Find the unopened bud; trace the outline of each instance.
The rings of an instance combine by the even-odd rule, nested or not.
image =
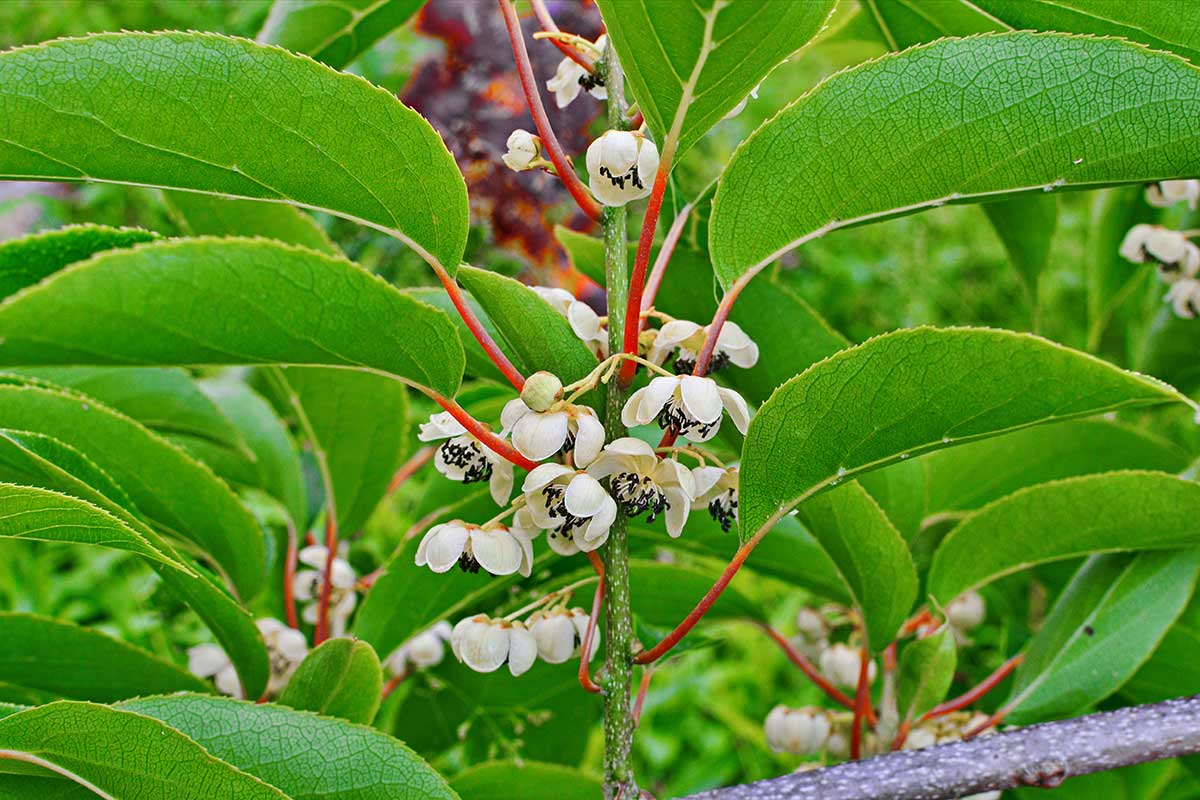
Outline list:
[[[521,391],[521,399],[529,409],[535,412],[545,412],[556,402],[563,398],[563,386],[559,378],[551,373],[544,371],[538,371],[527,378]]]
[[[961,631],[969,630],[977,626],[984,620],[986,611],[985,603],[981,595],[975,591],[967,591],[953,600],[946,608],[946,616],[951,625]]]
[[[837,643],[826,649],[820,656],[820,662],[821,672],[833,683],[843,688],[853,688],[857,686],[861,662],[860,654],[857,650],[842,643]],[[868,683],[872,683],[876,676],[876,666],[872,660],[868,666]]]
[[[824,618],[820,613],[810,608],[802,608],[796,615],[796,624],[801,634],[810,641],[818,641],[825,638],[828,632],[828,627]]]

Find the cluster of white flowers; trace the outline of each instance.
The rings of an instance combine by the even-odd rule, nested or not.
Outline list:
[[[442,621],[419,633],[398,647],[384,660],[383,665],[394,679],[404,677],[414,672],[431,668],[441,663],[445,653],[445,642],[451,640],[452,630],[448,622]]]
[[[1192,319],[1200,312],[1200,248],[1189,238],[1190,233],[1150,224],[1137,224],[1129,230],[1118,250],[1124,258],[1134,263],[1157,263],[1159,278],[1170,287],[1163,300],[1171,305],[1176,316]],[[1151,184],[1146,191],[1146,199],[1151,205],[1164,208],[1185,201],[1194,210],[1200,195],[1200,180],[1177,180]]]
[[[797,612],[796,621],[798,635],[793,643],[806,657],[818,663],[821,672],[830,683],[845,689],[853,689],[857,687],[862,661],[860,649],[841,642],[831,643],[830,636],[832,631],[850,620],[849,609],[833,604],[817,608],[803,608]],[[869,683],[874,683],[877,675],[877,664],[872,660],[867,666]]]
[[[830,747],[833,729],[830,715],[823,708],[809,707],[795,709],[782,705],[777,705],[769,713],[764,723],[764,731],[767,744],[774,751],[804,755],[820,753]],[[836,747],[840,742],[833,742]]]
[[[333,637],[339,637],[345,634],[349,619],[357,604],[356,586],[357,575],[344,556],[349,544],[343,541],[336,557],[332,560],[331,577],[331,589],[328,610],[329,634]],[[299,551],[298,560],[312,569],[298,571],[294,577],[293,590],[295,599],[304,603],[300,616],[305,622],[315,625],[318,619],[320,595],[325,575],[325,566],[329,551],[324,545],[311,545]]]
[[[608,130],[592,142],[587,149],[585,158],[591,192],[603,205],[618,207],[647,196],[650,192],[660,163],[659,151],[654,142],[640,131]]]
[[[549,663],[563,663],[579,652],[590,618],[582,609],[555,609],[536,612],[526,621],[500,619],[481,614],[463,620],[455,625],[450,636],[451,647],[456,657],[474,671],[485,673],[493,672],[506,664],[512,676],[519,676],[530,669],[538,657]],[[597,648],[598,636],[594,634],[587,660],[594,658]]]
[[[602,77],[592,72],[571,58],[564,57],[560,62],[553,77],[546,82],[546,88],[555,95],[558,108],[564,108],[574,101],[584,89],[597,100],[606,100],[608,96]],[[595,42],[590,44],[577,40],[596,57],[602,56],[608,41],[606,35],[601,35]]]
[[[275,698],[286,685],[292,674],[308,653],[307,641],[302,633],[273,618],[262,618],[255,622],[267,648],[270,673],[266,696]],[[192,647],[187,651],[189,671],[201,678],[212,678],[218,691],[229,696],[245,699],[236,669],[225,651],[217,644],[205,643]]]

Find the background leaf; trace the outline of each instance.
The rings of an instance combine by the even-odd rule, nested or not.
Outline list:
[[[149,231],[127,228],[114,228],[97,225],[79,225],[8,240],[0,244],[0,297],[6,297],[27,286],[32,285],[69,264],[83,260],[97,253],[116,248],[125,248],[157,238],[156,234]]]
[[[948,625],[944,625],[937,632],[908,644],[901,653],[898,665],[898,706],[902,721],[910,721],[916,719],[942,701],[945,697],[953,681],[957,659],[957,647],[954,634]]]
[[[163,191],[165,206],[180,230],[188,236],[263,237],[301,246],[333,256],[342,255],[315,219],[293,206],[262,201],[243,200],[183,191]]]
[[[526,800],[595,800],[603,794],[600,780],[578,770],[554,764],[520,761],[494,761],[473,766],[456,775],[451,782],[452,787],[463,797],[472,800],[506,800],[517,796]]]
[[[290,51],[304,53],[336,69],[344,68],[381,38],[402,25],[424,5],[424,0],[294,0],[276,0],[258,38],[260,42],[276,44]]]
[[[382,686],[382,672],[379,659],[372,647],[364,642],[339,637],[330,639],[310,652],[291,677],[278,702],[299,710],[308,710],[358,723],[370,724],[379,708]]]

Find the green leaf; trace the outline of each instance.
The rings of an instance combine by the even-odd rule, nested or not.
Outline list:
[[[715,198],[710,230],[710,248],[718,277],[727,289],[789,250],[830,231],[951,202],[988,201],[1008,193],[1065,187],[1087,187],[1200,175],[1200,117],[1185,110],[1200,89],[1200,72],[1179,58],[1120,41],[1053,34],[1010,33],[940,41],[876,60],[833,76],[768,122],[739,148],[722,179]],[[1057,122],[1050,130],[1042,122],[1050,116]]]
[[[1040,194],[983,204],[982,208],[996,231],[1021,279],[1032,307],[1037,308],[1039,279],[1047,263],[1054,234],[1058,220],[1058,201],[1055,196]]]
[[[125,248],[157,238],[156,234],[141,229],[117,228],[95,225],[81,225],[29,235],[0,243],[0,297],[8,297],[21,289],[34,284],[69,264],[86,259],[97,253],[116,248]]]
[[[444,314],[408,297],[351,262],[264,240],[226,239],[171,240],[103,254],[62,271],[0,304],[0,365],[115,364],[176,365],[273,363],[351,367],[388,373],[404,381],[453,396],[459,385],[464,365],[462,349],[452,323]]]
[[[555,238],[564,249],[572,266],[578,271],[603,286],[606,280],[606,265],[603,239],[578,232],[561,225],[555,225],[553,231]]]
[[[641,621],[654,627],[669,630],[675,627],[695,606],[697,602],[711,587],[722,566],[714,561],[710,570],[688,565],[667,564],[641,559],[631,559],[629,565],[632,601],[635,616]],[[705,619],[740,618],[765,621],[765,611],[735,586],[725,589]]]
[[[929,457],[904,460],[882,469],[861,474],[857,482],[875,499],[906,542],[911,543],[926,517],[929,474],[926,463]]]
[[[61,441],[83,453],[126,492],[140,511],[156,524],[202,548],[228,575],[230,582],[246,597],[252,597],[261,589],[265,574],[266,550],[262,530],[232,492],[208,468],[147,428],[83,395],[39,387],[0,384],[0,426],[44,434]]]
[[[1200,533],[1193,522],[1200,511],[1200,485],[1162,473],[1127,471],[1077,477],[1035,485],[991,503],[967,517],[947,535],[935,555],[928,580],[929,594],[943,606],[964,591],[1036,564],[1094,553],[1183,547],[1200,544]]]
[[[277,702],[301,710],[308,710],[358,723],[370,724],[380,706],[383,677],[379,659],[372,647],[365,642],[340,637],[328,640],[308,654],[292,676]]]
[[[189,736],[215,756],[275,786],[298,800],[394,800],[455,800],[457,796],[437,773],[408,747],[377,730],[271,704],[258,705],[226,698],[186,694],[138,699],[121,704],[121,708],[158,719]]]
[[[339,256],[341,253],[318,223],[310,216],[293,206],[261,201],[242,200],[182,191],[166,191],[162,193],[169,213],[181,231],[188,236],[263,237],[301,246],[332,256]]]
[[[1124,333],[1119,325],[1113,325],[1114,317],[1119,317],[1122,305],[1153,280],[1154,269],[1129,262],[1119,254],[1119,248],[1128,230],[1136,224],[1157,221],[1157,212],[1145,202],[1143,186],[1129,186],[1098,192],[1092,205],[1084,258],[1086,267],[1088,323],[1088,350],[1095,352],[1108,342],[1104,336],[1107,330],[1116,347],[1108,352],[1116,352],[1125,360],[1129,349],[1121,339]],[[1144,363],[1145,353],[1135,354],[1134,363]],[[1152,328],[1158,327],[1164,320],[1159,319]]]
[[[498,342],[526,376],[540,370],[552,372],[566,384],[584,377],[597,366],[597,358],[574,333],[566,319],[533,291],[515,280],[484,270],[463,265],[457,275],[482,307],[503,338]]]
[[[730,0],[704,0],[666,3],[649,0],[598,0],[603,19],[639,106],[665,156],[677,145],[680,156],[749,94],[776,66],[807,43],[821,28],[832,13],[834,0]]]
[[[1200,685],[1200,664],[1194,656],[1200,646],[1200,605],[1194,596],[1182,615],[1167,632],[1152,656],[1121,688],[1121,695],[1135,703],[1150,703],[1177,697],[1191,691],[1192,687]]]
[[[517,797],[527,800],[595,800],[602,796],[602,784],[599,779],[574,768],[559,765],[525,761],[493,761],[473,766],[456,775],[451,782],[452,787],[463,797],[473,800],[506,800]]]
[[[969,36],[973,34],[1003,31],[1004,27],[981,13],[972,4],[956,0],[864,0],[870,20],[881,35],[889,49],[898,51],[919,43],[931,42],[949,36]]]
[[[465,181],[440,137],[424,119],[386,92],[362,80],[277,48],[207,33],[126,33],[64,39],[0,54],[0,97],[6,110],[0,122],[0,178],[112,182],[285,202],[342,216],[398,237],[452,273],[463,255],[469,225]]]
[[[206,684],[177,665],[92,629],[84,628],[67,622],[30,614],[0,612],[0,638],[6,645],[0,652],[0,680],[74,699],[110,702],[148,693],[165,693],[188,690],[204,692],[208,689]]]
[[[271,369],[271,378],[301,421],[300,428],[313,438],[312,444],[318,463],[330,476],[339,529],[348,534],[361,528],[385,494],[393,475],[403,461],[407,437],[407,402],[405,386],[379,375],[318,368]]]
[[[1135,369],[1170,381],[1182,391],[1191,393],[1200,387],[1200,368],[1195,357],[1197,346],[1200,342],[1200,332],[1192,319],[1181,318],[1175,315],[1171,308],[1165,306],[1158,309],[1138,345],[1133,358]]]
[[[942,701],[945,697],[953,681],[957,658],[957,647],[953,631],[945,625],[934,634],[911,642],[901,653],[898,666],[898,705],[902,720],[909,721],[916,719]]]
[[[458,331],[465,353],[465,368],[467,373],[475,377],[487,379],[508,386],[507,380],[476,339],[455,307],[453,301],[441,287],[415,287],[402,290],[405,294],[442,311],[451,319]],[[503,337],[481,306],[470,293],[464,293],[467,304],[471,309],[487,333],[497,342],[503,341]],[[511,359],[516,354],[509,354]]]
[[[257,41],[278,45],[290,51],[303,53],[336,69],[344,68],[381,38],[402,25],[424,5],[425,0],[276,0]]]
[[[1186,605],[1200,573],[1200,550],[1194,549],[1126,555],[1093,556],[1079,569],[1030,643],[1004,707],[1011,709],[1007,719],[1021,725],[1083,710],[1113,694],[1149,658]]]
[[[741,470],[740,525],[743,537],[768,527],[808,497],[837,481],[924,452],[1046,422],[1091,415],[1118,408],[1162,402],[1191,402],[1171,388],[1152,379],[1122,371],[1106,363],[1032,335],[971,328],[916,328],[883,335],[817,363],[779,388],[757,413],[746,437]]]
[[[873,650],[879,650],[889,644],[912,608],[917,592],[917,575],[905,541],[873,498],[855,481],[810,499],[799,505],[798,515],[835,564],[854,602],[864,617],[868,642]]]
[[[1052,480],[1123,469],[1147,470],[1176,473],[1186,468],[1192,459],[1183,449],[1148,432],[1119,423],[1095,419],[1068,421],[1034,429],[1026,429],[930,454],[917,461],[926,463],[928,471],[927,512],[969,511],[1027,486]]]

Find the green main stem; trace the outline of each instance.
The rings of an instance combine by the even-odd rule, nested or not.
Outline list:
[[[604,641],[606,670],[603,681],[605,749],[604,764],[604,793],[606,799],[638,797],[630,756],[635,725],[632,701],[633,643],[628,560],[627,524],[624,515],[618,514],[603,552],[605,571]],[[622,352],[625,309],[629,290],[627,251],[626,212],[625,207],[606,207],[602,217],[605,247],[609,348],[612,353]],[[608,91],[608,122],[610,129],[626,128],[623,74],[610,42],[602,65]],[[621,422],[621,411],[628,393],[619,380],[611,380],[607,387],[605,424],[607,441],[625,436],[627,432]]]

